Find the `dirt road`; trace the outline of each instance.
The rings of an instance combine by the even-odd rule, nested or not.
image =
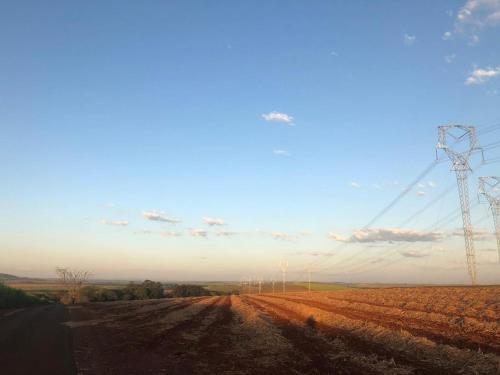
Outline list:
[[[0,316],[0,355],[1,373],[7,375],[31,375],[35,374],[42,375],[71,375],[76,374],[76,368],[73,359],[70,328],[62,324],[70,318],[67,309],[61,305],[48,305],[25,309]]]

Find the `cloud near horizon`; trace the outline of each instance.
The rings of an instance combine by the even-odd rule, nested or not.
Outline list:
[[[107,220],[103,219],[102,218],[101,223],[105,225],[122,226],[128,226],[129,222],[128,221],[112,220]]]
[[[226,225],[225,221],[223,219],[217,218],[204,217],[202,218],[205,223],[206,224],[210,226],[221,226]]]
[[[145,219],[152,221],[165,222],[173,224],[176,224],[182,222],[180,221],[182,220],[167,216],[166,217],[163,213],[154,211],[146,211],[142,213],[142,214]]]
[[[421,258],[429,256],[431,254],[426,253],[422,253],[411,250],[407,250],[409,251],[401,251],[400,254],[401,255],[404,257],[415,258]]]
[[[485,229],[475,229],[473,232],[473,236],[475,240],[480,241],[486,241],[494,239],[495,237],[494,233],[491,232]],[[463,228],[458,228],[453,231],[452,231],[450,235],[452,236],[459,237],[463,237],[464,235]]]
[[[160,236],[165,237],[178,237],[182,235],[182,233],[174,231],[161,231],[160,234]]]
[[[217,231],[219,232],[215,232],[216,236],[223,237],[230,237],[238,234],[239,233],[228,231]]]
[[[193,237],[202,237],[206,238],[208,234],[208,233],[206,230],[202,229],[198,229],[194,228],[196,229],[190,229],[188,230],[188,234]]]
[[[395,228],[379,228],[375,229],[362,229],[354,231],[350,237],[346,237],[330,232],[328,238],[341,242],[354,243],[364,243],[387,242],[433,242],[442,240],[445,235],[441,232],[426,232],[407,229]]]

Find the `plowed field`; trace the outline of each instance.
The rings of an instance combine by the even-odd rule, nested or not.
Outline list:
[[[351,290],[330,292],[272,294],[190,298],[92,304],[70,308],[76,364],[79,374],[500,374],[500,288],[484,288],[408,288]]]

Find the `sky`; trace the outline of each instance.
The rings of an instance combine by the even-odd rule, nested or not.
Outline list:
[[[459,206],[455,175],[443,149],[438,154],[441,161],[434,165],[439,126],[452,123],[477,127],[479,145],[486,145],[485,158],[492,161],[499,157],[500,121],[500,0],[434,1],[268,1],[223,1],[71,2],[5,1],[0,6],[0,272],[36,277],[53,277],[56,266],[86,269],[99,279],[212,280],[271,279],[281,277],[280,262],[288,262],[288,280],[303,281],[305,269],[310,268],[314,279],[323,281],[469,283],[460,215],[455,217]],[[478,176],[499,174],[500,163],[482,164],[479,151],[470,156],[473,172],[469,177],[471,214],[476,233],[475,248],[479,283],[500,283],[500,270],[492,220],[487,204],[477,204]],[[367,228],[367,224],[401,194],[401,198]]]

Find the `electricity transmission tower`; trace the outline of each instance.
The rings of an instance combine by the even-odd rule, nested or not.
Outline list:
[[[469,159],[474,152],[481,150],[478,144],[476,134],[475,127],[471,126],[455,125],[438,126],[438,143],[436,147],[444,151],[452,163],[452,169],[456,174],[461,208],[462,212],[463,226],[468,272],[472,283],[475,286],[477,278],[473,232],[470,214],[470,207],[468,185],[468,174],[472,170],[469,163]]]
[[[497,244],[498,258],[500,263],[500,176],[486,176],[482,177],[479,177],[479,197],[480,201],[489,203],[490,208],[492,213],[494,225]]]
[[[282,273],[282,281],[283,293],[287,292],[286,291],[286,274],[288,266],[288,261],[282,261],[281,263],[280,261],[280,266]]]

